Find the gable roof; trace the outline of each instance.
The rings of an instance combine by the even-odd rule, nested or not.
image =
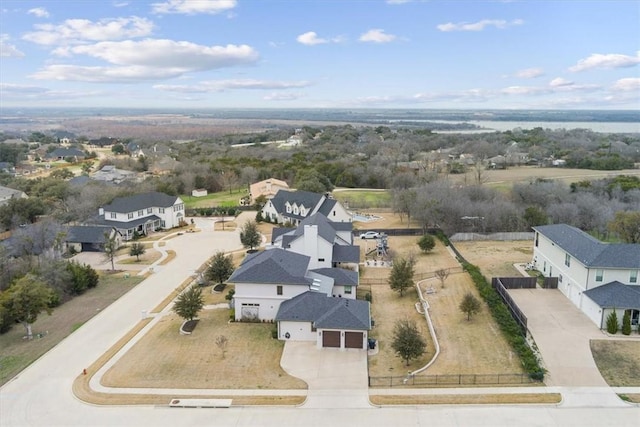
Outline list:
[[[577,260],[587,267],[635,269],[640,267],[640,244],[621,244],[603,243],[579,229],[565,224],[556,224],[552,225],[538,226],[532,228],[546,237],[568,253]]]
[[[332,262],[339,262],[360,263],[360,247],[356,245],[333,245]]]
[[[14,189],[9,187],[0,186],[0,199],[11,198],[20,198],[25,196],[26,195],[23,191]]]
[[[316,225],[318,228],[318,235],[330,243],[335,243],[337,231],[350,231],[354,228],[351,222],[332,222],[323,213],[315,213],[304,218],[296,228],[281,227],[273,229],[272,238],[272,243],[276,241],[278,237],[283,236],[283,247],[286,247],[291,241],[304,234],[304,226],[309,225]]]
[[[318,268],[311,271],[327,277],[334,279],[335,285],[358,286],[358,273],[354,271],[341,268]]]
[[[285,206],[286,202],[300,206],[304,206],[312,211],[316,208],[324,196],[321,194],[304,191],[290,191],[280,189],[271,200],[271,202],[275,209],[278,213],[288,217],[299,219],[305,218],[304,216],[287,213]]]
[[[308,256],[302,255],[279,248],[274,248],[247,255],[241,264],[234,272],[228,280],[231,283],[252,283],[304,285],[308,286],[311,284],[311,280],[305,277],[310,259]]]
[[[326,198],[325,199],[317,211],[328,217],[331,211],[336,204],[338,202],[334,199]]]
[[[126,213],[151,207],[170,207],[174,205],[178,199],[178,197],[168,195],[164,193],[156,192],[149,192],[126,197],[115,198],[109,205],[104,206],[104,211],[109,212]]]
[[[615,281],[586,291],[583,293],[596,303],[602,308],[636,309],[640,310],[640,286],[636,285],[626,285]]]
[[[110,233],[114,230],[113,227],[96,225],[94,226],[70,226],[67,231],[66,242],[75,243],[97,243],[101,244],[105,242],[105,233]]]
[[[276,321],[285,321],[312,322],[316,328],[331,329],[342,329],[365,330],[371,329],[370,306],[368,301],[330,297],[317,292],[307,291],[281,304],[276,317]]]
[[[73,147],[68,148],[58,148],[47,154],[45,158],[73,157],[84,157],[87,155],[83,151]]]

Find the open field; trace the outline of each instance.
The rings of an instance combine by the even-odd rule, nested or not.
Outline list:
[[[628,341],[621,339],[619,340],[592,340],[590,343],[591,351],[597,366],[606,382],[611,386],[622,386],[640,387],[640,341]],[[636,334],[635,330],[632,334]]]
[[[446,280],[444,289],[438,279],[428,279],[419,283],[430,306],[430,312],[441,348],[441,353],[433,365],[422,373],[426,375],[449,374],[518,374],[522,372],[519,359],[514,355],[486,308],[474,316],[471,321],[467,321],[465,316],[458,307],[465,293],[470,292],[480,299],[470,278],[464,273],[451,274]],[[373,297],[372,314],[376,322],[370,336],[379,340],[379,354],[370,357],[370,376],[394,376],[403,375],[424,365],[431,359],[435,352],[425,319],[415,310],[415,304],[418,300],[417,292],[412,288],[402,298],[385,284],[368,286]],[[427,353],[408,367],[396,356],[390,346],[395,320],[408,318],[417,322],[428,342]],[[413,251],[416,257],[416,277],[421,277],[440,268],[459,268],[457,261],[452,257],[444,246],[438,241],[434,250],[428,254],[421,254],[416,246],[417,237],[389,237],[389,247],[399,254],[406,254]],[[362,278],[387,278],[391,270],[387,268],[365,267]],[[435,293],[427,294],[423,291],[432,286]]]
[[[249,194],[246,188],[232,190],[231,193],[228,191],[223,191],[215,193],[210,193],[205,196],[200,197],[196,197],[188,195],[179,195],[185,204],[185,208],[198,208],[221,207],[231,207],[238,206],[239,199]]]
[[[454,242],[454,245],[460,252],[467,261],[479,267],[483,273],[489,280],[493,277],[522,277],[513,264],[531,262],[533,254],[533,241],[524,241],[480,241]]]
[[[100,311],[108,306],[143,280],[143,278],[134,276],[126,278],[121,274],[106,274],[100,276],[100,281],[98,286],[54,309],[51,316],[42,313],[33,326],[34,335],[39,333],[46,334],[39,338],[35,338],[30,341],[23,339],[25,331],[22,325],[15,325],[12,330],[0,336],[0,385],[6,382],[82,325]]]
[[[306,383],[286,374],[279,364],[284,343],[271,337],[272,324],[246,323],[229,323],[229,309],[223,309],[202,311],[199,322],[192,335],[184,336],[179,335],[179,328],[183,320],[173,313],[167,315],[109,370],[103,378],[103,385],[114,387],[205,388],[262,389],[306,389]],[[216,338],[223,335],[228,338],[225,357],[215,343]]]

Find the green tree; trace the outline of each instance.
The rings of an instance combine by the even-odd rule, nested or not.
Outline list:
[[[399,258],[394,260],[392,270],[388,279],[392,290],[399,291],[401,298],[403,295],[404,291],[414,285],[413,279],[414,271],[414,261],[409,259]]]
[[[622,321],[622,334],[626,335],[630,335],[631,333],[631,319],[630,310],[625,310]]]
[[[240,240],[244,247],[252,250],[260,245],[262,239],[257,227],[257,223],[254,221],[247,221],[242,227],[240,231]]]
[[[535,226],[544,225],[548,223],[548,219],[547,215],[544,210],[537,206],[530,206],[525,209],[524,213],[523,218],[528,227],[530,228]]]
[[[130,247],[129,254],[131,256],[136,256],[136,261],[139,261],[139,256],[144,254],[146,251],[144,244],[138,242],[134,242]]]
[[[640,211],[617,211],[615,217],[608,225],[610,231],[617,233],[626,243],[640,243]]]
[[[201,288],[193,286],[188,289],[179,295],[173,307],[173,311],[185,320],[193,320],[204,306],[204,297],[203,299]]]
[[[72,178],[74,177],[74,173],[70,170],[66,168],[60,168],[55,170],[50,174],[51,179],[52,178],[61,179],[67,179]]]
[[[17,280],[8,290],[6,296],[3,300],[4,305],[12,318],[16,321],[22,323],[26,330],[28,339],[32,339],[33,335],[32,330],[32,325],[37,319],[39,314],[45,310],[49,315],[51,311],[49,304],[54,295],[54,291],[42,281],[30,273]]]
[[[618,330],[618,326],[619,327],[617,314],[614,307],[614,310],[607,316],[606,323],[606,328],[608,333],[612,334],[616,334]]]
[[[407,366],[409,365],[409,361],[422,355],[426,349],[426,343],[419,331],[415,322],[405,319],[403,320],[398,320],[394,326],[393,340],[391,345],[396,354],[404,360]]]
[[[222,283],[230,277],[234,270],[233,262],[230,256],[225,256],[224,252],[217,252],[212,258],[208,268],[205,274],[208,279],[216,282],[214,283]]]
[[[111,233],[105,232],[104,237],[105,235],[104,250],[105,257],[111,264],[111,269],[115,271],[115,259],[116,253],[118,249],[118,242],[115,236],[110,236]]]
[[[428,234],[424,234],[418,241],[417,243],[422,252],[426,253],[434,249],[435,245],[435,239],[432,235]]]
[[[111,149],[112,153],[116,154],[117,155],[124,154],[125,150],[125,148],[123,144],[119,143],[115,144],[114,144]]]
[[[470,321],[472,315],[476,314],[481,308],[480,302],[474,295],[470,293],[466,293],[461,302],[459,307],[461,311],[467,314],[467,320]]]
[[[70,274],[70,279],[67,285],[67,290],[70,294],[75,295],[81,294],[87,290],[87,289],[96,287],[99,281],[99,277],[96,271],[89,265],[83,265],[74,261],[68,263],[66,269]]]

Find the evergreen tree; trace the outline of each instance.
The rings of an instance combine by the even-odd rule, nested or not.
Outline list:
[[[466,293],[459,307],[461,311],[467,314],[467,320],[469,321],[472,315],[476,314],[481,308],[480,302],[474,295],[470,293]]]
[[[414,285],[413,279],[414,271],[414,262],[411,260],[401,258],[394,260],[392,270],[389,277],[390,288],[399,292],[402,298],[404,291]]]
[[[422,355],[426,349],[426,343],[419,331],[415,323],[406,319],[397,321],[394,327],[394,331],[393,340],[391,345],[395,352],[405,361],[407,366],[409,365],[409,361]]]
[[[204,306],[204,300],[202,294],[201,288],[194,286],[181,293],[174,304],[173,311],[185,320],[193,320]]]
[[[234,270],[233,262],[230,256],[225,256],[224,252],[217,252],[212,258],[208,268],[205,274],[208,279],[212,280],[216,283],[222,283],[230,277]]]

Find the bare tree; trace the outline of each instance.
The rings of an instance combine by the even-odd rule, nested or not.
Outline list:
[[[222,359],[225,359],[226,353],[226,348],[228,344],[228,340],[226,336],[222,335],[220,335],[216,337],[215,342],[216,346],[221,350],[222,354]]]
[[[449,277],[450,271],[451,270],[442,268],[435,271],[435,276],[439,279],[441,283],[441,287],[444,288],[446,279]]]

